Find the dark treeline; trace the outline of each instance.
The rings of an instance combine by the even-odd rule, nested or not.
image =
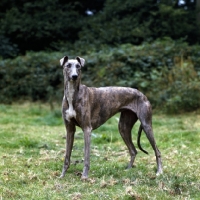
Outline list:
[[[190,44],[195,44],[200,42],[198,23],[198,1],[187,0],[184,4],[178,0],[174,1],[164,0],[84,0],[37,0],[33,1],[29,0],[1,0],[0,3],[0,55],[4,58],[14,57],[23,54],[27,51],[58,50],[62,47],[73,47],[73,45],[83,49],[94,48],[99,49],[103,45],[115,46],[119,44],[130,43],[135,45],[139,45],[145,41],[153,41],[159,38],[167,37],[177,40],[182,39]]]

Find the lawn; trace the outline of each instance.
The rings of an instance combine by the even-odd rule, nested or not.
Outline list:
[[[132,169],[126,170],[125,168],[129,160],[129,154],[118,132],[117,123],[119,115],[116,115],[100,128],[92,132],[91,159],[91,167],[88,181],[82,181],[80,179],[83,166],[83,134],[81,129],[77,129],[71,162],[71,166],[63,180],[58,178],[61,172],[65,150],[65,129],[61,118],[60,109],[56,104],[53,112],[48,105],[38,103],[22,103],[24,104],[4,105],[0,105],[0,199],[3,200],[19,199],[28,200],[32,199],[36,200],[60,200],[67,199],[71,200],[122,199],[134,199],[138,200],[149,199],[156,199],[160,200],[165,199],[200,199],[200,112],[178,115],[173,115],[155,114],[153,118],[153,125],[155,137],[159,148],[162,154],[164,173],[156,178],[156,163],[154,153],[144,133],[142,134],[141,143],[143,148],[149,152],[149,156],[138,150],[138,154],[136,158],[135,165]],[[133,140],[136,145],[137,131],[140,123],[137,123],[133,129]]]

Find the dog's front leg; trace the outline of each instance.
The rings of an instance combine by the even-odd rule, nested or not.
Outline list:
[[[84,149],[84,167],[81,179],[84,180],[88,178],[88,174],[90,167],[90,145],[91,133],[92,129],[91,127],[87,127],[83,129],[84,135],[84,144],[85,142]]]
[[[64,163],[62,173],[60,177],[61,178],[63,178],[64,177],[66,172],[70,165],[70,159],[73,146],[74,139],[75,129],[75,125],[72,123],[68,123],[70,122],[65,121],[66,131],[67,131],[66,140],[66,149]]]

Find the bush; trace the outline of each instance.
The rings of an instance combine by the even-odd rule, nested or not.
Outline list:
[[[88,86],[97,86],[95,87],[114,85],[137,88],[147,95],[154,107],[165,109],[168,112],[187,111],[191,111],[200,107],[200,68],[199,62],[200,46],[189,46],[185,43],[165,39],[163,42],[159,40],[149,44],[145,43],[139,46],[135,46],[130,44],[126,44],[113,48],[104,46],[101,51],[97,51],[89,49],[83,53],[83,49],[79,49],[76,54],[72,51],[68,54],[71,58],[75,58],[74,54],[82,57],[86,60],[86,64],[83,69],[82,78],[82,83]],[[63,79],[62,70],[59,64],[59,60],[65,55],[58,52],[50,53],[40,52],[38,53],[28,53],[24,56],[20,56],[12,60],[0,60],[0,101],[9,103],[19,99],[40,100],[51,102],[58,99],[61,101],[63,93]]]
[[[60,97],[62,94],[61,89],[60,91],[62,80],[62,71],[59,65],[59,59],[62,55],[59,53],[47,53],[41,52],[39,53],[29,53],[25,56],[20,56],[15,59],[11,60],[2,60],[0,63],[0,89],[1,93],[0,97],[0,101],[8,103],[12,102],[18,99],[27,99],[35,101],[38,100],[45,100],[45,101],[49,100],[53,97]]]
[[[193,63],[186,63],[186,62],[181,65],[177,66],[176,66],[171,70],[166,73],[165,76],[168,81],[167,87],[161,92],[163,98],[165,95],[164,103],[166,112],[171,113],[180,113],[184,111],[192,111],[197,109],[200,108],[200,79],[192,64]]]

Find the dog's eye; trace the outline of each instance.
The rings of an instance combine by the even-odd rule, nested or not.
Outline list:
[[[71,68],[71,64],[67,64],[67,68]]]
[[[76,65],[76,68],[79,69],[80,67],[80,65]]]

